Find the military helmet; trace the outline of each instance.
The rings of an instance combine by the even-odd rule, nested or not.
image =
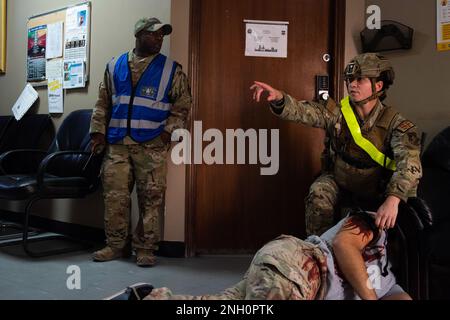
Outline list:
[[[352,59],[345,69],[344,75],[346,80],[352,80],[356,78],[365,77],[373,79],[379,78],[383,74],[383,81],[388,85],[392,84],[395,78],[395,74],[391,64],[387,58],[376,53],[366,53],[358,55]]]

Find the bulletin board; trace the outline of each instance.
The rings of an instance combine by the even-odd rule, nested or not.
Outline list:
[[[30,17],[27,22],[27,81],[34,86],[45,85],[52,79],[61,77],[64,89],[68,89],[84,87],[89,78],[89,56],[91,4],[90,1],[55,10]]]

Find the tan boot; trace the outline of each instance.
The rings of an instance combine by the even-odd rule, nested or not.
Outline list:
[[[116,248],[109,246],[104,247],[104,248],[93,253],[93,260],[97,262],[104,262],[113,260],[118,259],[124,257],[126,258],[131,256],[131,248],[128,244],[123,248]]]
[[[155,265],[156,263],[156,258],[154,255],[152,250],[146,249],[136,249],[137,260],[136,261],[137,265],[141,267],[151,267]]]

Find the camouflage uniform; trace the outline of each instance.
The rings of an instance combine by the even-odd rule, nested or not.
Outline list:
[[[123,248],[128,240],[129,236],[130,214],[130,194],[136,181],[140,215],[138,224],[133,236],[133,247],[138,248],[156,250],[155,243],[160,240],[159,219],[163,205],[164,195],[166,187],[166,158],[170,144],[165,144],[159,136],[150,141],[143,143],[137,143],[128,136],[115,144],[107,144],[102,174],[105,206],[105,229],[108,245],[115,248]],[[185,127],[191,104],[190,90],[187,77],[183,72],[179,64],[176,69],[169,95],[172,102],[171,114],[163,131],[171,134],[174,130]],[[92,115],[90,133],[101,133],[105,135],[108,127],[111,113],[112,98],[111,93],[112,81],[107,67],[104,75],[104,79],[99,88],[99,96]],[[144,58],[137,57],[131,49],[128,61],[132,75],[132,83],[134,87],[143,73],[156,55]]]
[[[217,295],[204,295],[200,296],[182,295],[175,295],[167,288],[156,288],[144,299],[149,300],[247,300],[304,300],[323,299],[326,292],[327,261],[326,256],[318,246],[291,236],[283,235],[267,244],[257,252],[243,280],[234,286]]]
[[[308,235],[314,234],[319,235],[332,226],[337,218],[341,218],[338,213],[335,217],[335,209],[343,203],[350,200],[352,206],[359,206],[366,210],[376,211],[383,201],[383,197],[393,195],[404,201],[416,195],[417,188],[422,172],[420,157],[420,139],[416,126],[402,116],[392,108],[384,105],[379,100],[369,116],[364,120],[360,118],[358,113],[354,110],[363,136],[374,144],[376,148],[396,162],[396,168],[395,172],[385,169],[372,160],[368,154],[355,143],[342,113],[340,105],[331,100],[324,104],[310,101],[298,101],[286,93],[281,103],[271,105],[273,113],[281,118],[317,128],[326,130],[325,147],[322,157],[322,175],[311,185],[309,193],[305,200],[306,204],[306,229]]]

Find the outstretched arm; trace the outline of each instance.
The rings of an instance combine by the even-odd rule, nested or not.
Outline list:
[[[365,300],[377,300],[377,296],[374,289],[369,286],[369,279],[364,260],[362,254],[365,248],[374,238],[374,233],[363,219],[357,216],[350,216],[347,220],[333,241],[333,250],[339,267],[345,278],[361,298]]]
[[[275,102],[279,101],[283,99],[283,95],[282,92],[276,89],[265,83],[257,81],[254,81],[254,83],[250,88],[250,90],[253,90],[253,99],[258,102],[260,102],[261,97],[262,93],[267,92],[268,94],[267,101],[270,102]]]
[[[311,101],[299,101],[287,94],[265,83],[254,80],[254,84],[250,88],[253,94],[253,98],[256,102],[260,102],[264,93],[267,94],[266,100],[270,103],[271,109],[274,114],[282,119],[297,122],[305,125],[323,129],[327,128],[329,124],[334,123],[335,117],[328,109],[319,103]]]

